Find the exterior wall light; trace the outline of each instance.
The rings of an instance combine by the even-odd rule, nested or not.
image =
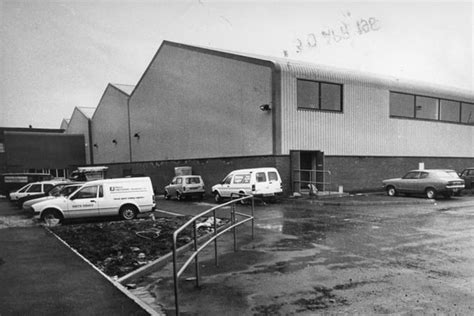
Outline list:
[[[134,137],[137,138],[138,141],[140,138],[140,133],[138,132],[134,134]]]
[[[271,106],[268,104],[264,104],[259,106],[260,110],[265,112],[266,111],[271,111]]]
[[[93,147],[98,148],[98,144],[95,143],[93,146]]]
[[[113,143],[116,145],[117,145],[117,142],[114,138],[112,142]]]

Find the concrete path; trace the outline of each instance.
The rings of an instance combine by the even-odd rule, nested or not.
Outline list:
[[[2,223],[0,231],[0,315],[4,316],[11,315],[149,315],[150,313],[129,297],[53,235],[41,226],[15,227],[21,219],[15,218],[9,222],[8,218],[18,217],[11,209],[7,201],[0,200],[0,218]]]

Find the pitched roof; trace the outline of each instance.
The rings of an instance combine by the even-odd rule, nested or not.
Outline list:
[[[113,86],[126,94],[130,96],[133,91],[135,87],[135,85],[118,84],[110,83]]]
[[[89,119],[91,119],[96,109],[97,108],[87,107],[76,107],[81,113]]]
[[[474,92],[470,90],[413,80],[397,78],[393,76],[382,75],[366,72],[341,68],[285,58],[238,52],[223,49],[219,49],[202,46],[189,45],[175,42],[163,41],[163,45],[169,45],[186,49],[200,51],[206,53],[222,55],[229,57],[240,57],[255,62],[269,62],[282,71],[293,74],[321,75],[343,81],[363,82],[385,87],[394,90],[422,91],[425,93],[433,93],[437,95],[456,96],[471,101],[474,99]]]

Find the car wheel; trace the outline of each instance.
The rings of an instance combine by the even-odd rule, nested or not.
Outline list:
[[[395,196],[397,195],[397,191],[396,191],[395,187],[391,186],[388,186],[386,189],[388,197],[389,196]]]
[[[176,196],[177,200],[180,201],[184,200],[184,196],[178,192],[177,191]]]
[[[427,188],[425,191],[426,197],[429,199],[434,199],[436,196],[436,190],[433,188]]]
[[[120,215],[122,219],[127,220],[131,220],[135,218],[137,214],[137,210],[135,206],[129,205],[125,205],[121,207],[120,211]]]
[[[222,198],[218,191],[215,191],[214,194],[214,199],[216,203],[220,203],[222,202]]]
[[[46,210],[42,213],[41,218],[44,222],[49,223],[47,222],[57,221],[57,223],[61,223],[63,219],[63,217],[61,213],[56,210],[53,210],[49,209],[51,210]]]
[[[172,197],[167,193],[169,192],[165,191],[164,196],[165,199],[168,200]]]

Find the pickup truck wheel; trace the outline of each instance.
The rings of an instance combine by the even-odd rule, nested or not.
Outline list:
[[[50,223],[57,220],[57,223],[61,223],[63,221],[63,217],[61,213],[56,210],[54,210],[48,209],[50,210],[46,210],[42,213],[41,218],[45,223]]]
[[[136,208],[134,207],[136,206],[129,205],[125,205],[121,207],[120,211],[120,215],[122,219],[127,220],[131,220],[135,218],[137,214],[138,213]]]
[[[393,196],[397,195],[397,192],[395,188],[396,187],[390,186],[389,185],[386,189],[388,197],[389,196]]]
[[[216,203],[220,203],[222,202],[222,198],[218,191],[214,191],[216,192],[213,192],[214,196],[214,199]]]
[[[434,199],[436,196],[436,190],[433,188],[427,188],[425,191],[426,197],[429,199]]]

